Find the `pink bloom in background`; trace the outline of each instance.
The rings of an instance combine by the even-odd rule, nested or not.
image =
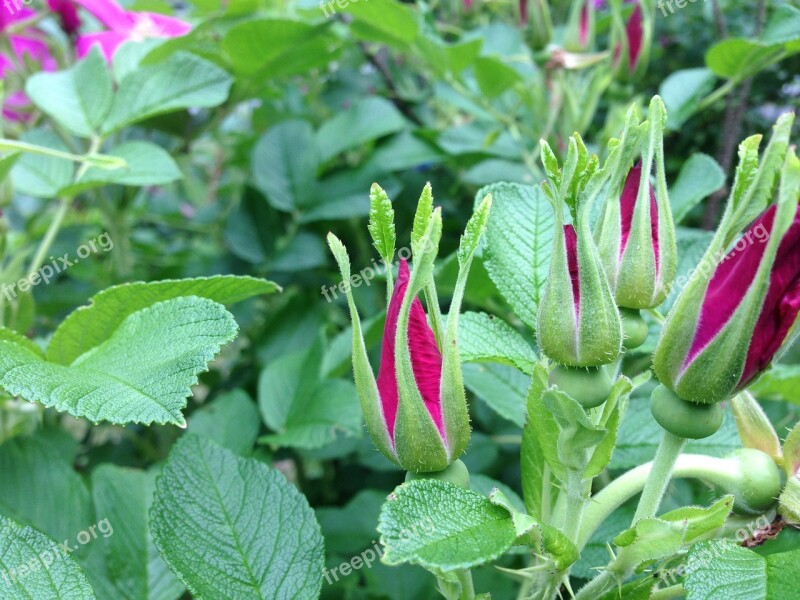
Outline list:
[[[107,60],[111,60],[118,47],[126,41],[139,41],[149,38],[179,37],[191,31],[191,25],[179,19],[155,13],[127,11],[113,0],[74,0],[105,26],[108,30],[80,35],[77,41],[77,50],[79,58],[85,56],[93,45],[99,45]]]
[[[57,63],[50,53],[43,34],[32,28],[27,29],[7,36],[12,50],[12,56],[0,53],[0,78],[6,79],[9,73],[16,71],[17,66],[24,62],[38,63],[43,71],[51,71],[57,69]],[[13,121],[24,121],[27,117],[25,110],[29,105],[29,100],[22,90],[8,94],[3,103],[3,116],[7,119]],[[0,12],[0,33],[16,22],[25,20],[35,16],[35,11],[24,9],[11,14],[4,10]]]
[[[420,300],[416,297],[412,300],[408,328],[408,342],[413,372],[420,394],[427,409],[440,434],[444,437],[444,428],[440,392],[442,369],[442,356]],[[390,440],[394,443],[394,433],[399,401],[399,395],[395,362],[395,342],[399,315],[409,283],[409,269],[406,260],[401,260],[397,280],[387,312],[377,384]]]

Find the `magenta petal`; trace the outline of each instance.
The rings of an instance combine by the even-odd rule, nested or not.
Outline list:
[[[119,46],[128,39],[126,35],[110,31],[100,32],[91,33],[79,36],[76,42],[76,48],[78,57],[82,58],[88,54],[92,46],[96,45],[99,46],[108,63],[111,63],[114,54]]]
[[[15,22],[28,19],[35,16],[35,11],[24,7],[19,10],[9,11],[4,7],[0,12],[0,31],[3,30],[11,24]]]
[[[577,247],[577,235],[573,225],[565,225],[564,227],[566,250],[567,254],[568,268],[572,286],[575,315],[579,317],[580,311],[580,292],[579,269]]]
[[[75,0],[76,3],[80,5],[99,21],[108,28],[120,32],[124,32],[130,30],[133,26],[134,22],[131,14],[114,0]]]
[[[620,202],[621,206],[621,240],[619,258],[621,260],[627,245],[632,225],[635,208],[640,186],[642,165],[640,160],[628,173],[623,189]],[[658,222],[658,208],[654,190],[650,186],[651,237],[655,259],[656,274],[660,267],[660,252]]]
[[[628,41],[628,52],[630,69],[631,73],[635,70],[641,50],[643,34],[643,26],[641,5],[638,2],[626,25],[626,33]]]
[[[520,24],[525,25],[528,21],[528,0],[519,0],[519,4]]]
[[[442,416],[440,391],[442,358],[433,332],[428,324],[426,315],[419,299],[415,297],[411,305],[408,334],[409,346],[414,377],[424,403],[437,428],[444,439],[444,425]],[[395,353],[395,340],[400,310],[408,287],[409,273],[407,262],[401,259],[398,277],[388,309],[382,344],[381,360],[377,380],[377,384],[390,438],[394,444],[394,431],[399,398],[396,376]]]
[[[739,383],[739,388],[746,386],[759,372],[766,368],[783,343],[800,310],[800,206],[791,225],[781,241],[770,277],[770,283],[767,295],[749,347],[745,367]]]
[[[743,248],[734,247],[717,267],[712,277],[704,298],[700,313],[698,327],[691,347],[684,363],[684,368],[709,344],[728,322],[742,301],[755,277],[764,255],[767,245],[763,237],[754,232],[763,230],[771,233],[777,207],[773,205],[758,218],[750,227],[739,243]]]

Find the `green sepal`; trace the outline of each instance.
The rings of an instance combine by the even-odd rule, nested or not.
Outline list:
[[[800,526],[800,479],[797,477],[792,477],[786,481],[786,485],[779,498],[779,505],[778,512],[788,523],[796,527]]]
[[[373,245],[378,252],[386,268],[387,287],[386,291],[387,305],[390,300],[393,292],[393,283],[391,266],[393,261],[396,239],[394,219],[394,212],[391,202],[386,193],[376,182],[371,185],[369,198],[370,202],[368,229],[373,240]]]
[[[787,477],[800,476],[800,423],[797,423],[791,431],[787,435],[784,442],[782,452],[784,469]]]
[[[424,403],[416,383],[411,360],[408,337],[409,319],[412,299],[422,290],[432,273],[442,230],[441,210],[437,208],[431,215],[424,235],[419,242],[420,254],[415,256],[406,293],[399,313],[395,343],[396,371],[399,396],[399,403],[395,426],[395,447],[400,464],[405,470],[417,473],[444,470],[451,462],[450,441],[442,438]]]
[[[464,386],[458,342],[459,321],[461,306],[472,261],[488,222],[492,199],[488,194],[475,210],[467,224],[457,252],[459,271],[448,315],[442,350],[442,365],[441,394],[442,412],[447,439],[448,455],[449,460],[453,461],[465,451],[469,442],[470,432],[469,416]]]
[[[738,433],[744,447],[760,450],[773,458],[776,462],[782,460],[782,452],[779,438],[769,419],[761,406],[751,393],[744,391],[731,398],[731,407],[735,420]]]
[[[395,464],[401,465],[392,443],[376,381],[368,357],[361,326],[360,318],[352,294],[351,286],[346,286],[346,295],[350,312],[353,334],[353,350],[352,355],[354,379],[368,431],[373,442],[382,454]],[[340,240],[332,233],[328,233],[327,239],[329,247],[338,265],[343,281],[350,281],[350,261],[346,249]]]

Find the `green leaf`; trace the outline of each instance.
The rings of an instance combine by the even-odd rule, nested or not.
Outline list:
[[[525,424],[525,400],[529,377],[514,368],[503,364],[485,363],[463,365],[463,377],[466,388],[480,398],[499,415],[521,427]]]
[[[58,195],[63,196],[75,195],[85,190],[109,184],[115,184],[140,187],[146,186],[167,184],[182,178],[182,173],[168,152],[158,145],[143,141],[133,141],[124,143],[110,150],[107,155],[122,158],[127,166],[115,169],[107,169],[96,167],[89,168],[80,180],[59,190]]]
[[[223,393],[209,404],[192,413],[188,425],[188,432],[202,436],[212,440],[221,446],[239,455],[246,455],[250,453],[257,438],[260,426],[260,416],[256,405],[244,390],[236,389],[231,391]]]
[[[210,108],[219,105],[227,99],[233,79],[227,72],[210,62],[188,53],[180,51],[172,55],[164,61],[151,66],[140,67],[121,80],[108,117],[104,121],[103,133],[107,134],[156,115],[192,107]]]
[[[70,364],[81,355],[106,340],[129,315],[156,303],[184,296],[195,296],[212,300],[221,304],[230,305],[255,296],[280,291],[280,287],[272,282],[247,276],[217,275],[208,277],[150,282],[138,282],[123,284],[106,289],[95,295],[88,306],[79,307],[63,321],[54,334],[47,349],[47,360],[64,365]]]
[[[527,396],[527,416],[523,432],[521,448],[521,462],[523,494],[528,513],[536,518],[542,518],[550,513],[552,502],[557,494],[557,490],[554,486],[548,471],[562,481],[566,478],[566,471],[558,456],[558,440],[559,428],[554,416],[545,406],[542,397],[548,386],[548,370],[543,364],[537,363],[534,367],[533,374]]]
[[[287,446],[303,448],[317,448],[333,442],[339,433],[351,436],[358,435],[361,428],[361,413],[355,387],[350,381],[335,379],[320,380],[319,373],[322,360],[321,344],[317,343],[311,349],[287,355],[272,361],[261,373],[258,383],[259,406],[265,423],[277,433],[260,437],[259,441],[276,446]]]
[[[305,498],[276,470],[257,460],[241,458],[205,439],[190,434],[182,437],[173,449],[157,483],[154,501],[150,511],[150,524],[155,543],[167,563],[196,598],[209,598],[292,600],[299,598],[317,598],[321,590],[324,550],[324,542],[313,512]]]
[[[663,99],[667,112],[667,128],[674,131],[679,129],[698,109],[700,103],[707,94],[712,91],[716,79],[712,71],[705,68],[694,68],[675,71],[664,80],[659,89],[659,94]]]
[[[319,201],[316,192],[316,174],[319,164],[317,145],[311,125],[307,121],[291,120],[277,124],[261,137],[253,149],[251,161],[253,180],[256,187],[263,192],[270,204],[277,209],[286,212],[290,212],[310,206]],[[304,149],[299,153],[298,148]]]
[[[615,562],[626,565],[629,569],[636,568],[645,563],[670,557],[686,549],[696,540],[708,535],[723,526],[733,506],[733,496],[728,495],[722,498],[707,508],[693,506],[680,508],[665,514],[658,518],[641,519],[631,528],[618,535],[613,542],[620,548]]]
[[[321,162],[326,162],[347,150],[354,149],[381,137],[405,129],[406,120],[391,102],[381,97],[371,96],[356,101],[349,109],[340,112],[321,126],[317,133],[317,141]],[[377,6],[382,0],[371,1],[357,4],[351,2],[350,6]]]
[[[769,44],[746,38],[729,38],[716,43],[708,51],[705,57],[706,65],[718,76],[740,81],[754,75],[771,64],[780,60],[784,55],[784,50],[781,44]]]
[[[48,362],[24,347],[9,341],[0,341],[0,385],[11,394],[95,421],[106,420],[116,423],[166,423],[185,424],[181,412],[200,372],[207,370],[207,365],[223,346],[235,338],[238,328],[232,316],[220,304],[204,298],[188,296],[158,303],[127,316],[110,334],[105,341],[79,357],[69,366]]]
[[[418,32],[418,26],[415,14],[408,6],[396,0],[370,0],[366,2],[349,2],[343,10],[352,15],[355,19],[351,26],[353,32],[356,37],[370,41],[382,42],[395,47],[405,47],[416,39]],[[331,6],[335,0],[329,0],[324,6]]]
[[[477,82],[482,94],[490,99],[500,95],[516,83],[523,79],[516,70],[498,58],[494,57],[481,56],[476,59],[473,65],[473,68]]]
[[[512,366],[527,374],[531,374],[537,358],[536,353],[529,342],[518,332],[503,320],[498,317],[484,313],[467,312],[462,314],[459,324],[459,349],[462,362],[495,362]]]
[[[309,38],[320,34],[319,28],[302,21],[282,18],[246,20],[230,28],[222,39],[221,48],[227,56],[235,71],[247,75],[253,75],[271,64],[292,59],[292,53],[303,50],[302,46]]]
[[[800,9],[790,4],[779,4],[772,13],[768,22],[760,36],[761,41],[768,43],[781,44],[796,42],[800,39]]]
[[[758,398],[766,400],[783,400],[800,405],[800,365],[775,364],[754,382],[749,389]]]
[[[675,223],[679,224],[688,214],[696,206],[706,197],[720,189],[725,183],[725,174],[715,160],[710,156],[700,153],[695,153],[684,163],[678,177],[669,190],[669,197]]]
[[[27,600],[35,598],[53,600],[94,600],[96,597],[86,577],[75,560],[61,551],[57,543],[38,531],[21,525],[0,514],[0,564],[3,576],[0,580],[0,596],[6,600]]]
[[[385,549],[382,561],[392,566],[403,563],[418,564],[426,568],[446,572],[473,567],[493,561],[507,551],[515,541],[516,534],[513,522],[507,510],[493,504],[481,495],[450,483],[431,479],[412,481],[395,489],[381,510],[378,527]]]
[[[113,96],[112,83],[108,67],[98,47],[93,47],[87,56],[67,70],[52,73],[42,72],[35,73],[26,81],[25,92],[37,106],[70,132],[83,137],[90,137],[98,132],[111,106]]]
[[[542,401],[544,405],[553,415],[558,426],[557,450],[559,462],[568,469],[584,472],[588,468],[590,457],[587,452],[593,449],[607,437],[607,431],[595,425],[588,416],[586,412],[578,402],[566,393],[554,388],[549,388],[542,393]]]
[[[74,167],[71,161],[56,157],[39,155],[25,152],[16,162],[11,171],[11,175],[15,190],[35,197],[50,199],[56,197],[60,190],[72,182]],[[64,152],[69,150],[55,133],[42,129],[36,129],[25,132],[21,137],[22,141]]]
[[[375,182],[370,189],[370,207],[368,228],[373,240],[373,244],[381,257],[386,264],[391,263],[394,254],[396,239],[394,220],[394,211],[387,193]]]
[[[686,576],[684,584],[688,600],[712,600],[718,597],[719,590],[724,589],[727,597],[752,599],[766,599],[766,559],[752,551],[728,541],[713,540],[700,542],[692,547],[689,551],[686,568]]]
[[[485,235],[484,258],[486,268],[493,282],[519,318],[531,329],[536,329],[538,306],[548,275],[555,223],[555,218],[553,210],[540,188],[509,183],[498,183],[479,190],[475,198],[482,199],[488,194],[492,194],[493,204]]]
[[[116,598],[116,592],[107,578],[103,556],[103,544],[105,540],[101,535],[82,537],[83,543],[79,542],[78,536],[93,524],[97,524],[104,518],[94,514],[89,493],[81,476],[71,466],[78,448],[70,436],[60,431],[40,431],[30,437],[20,437],[0,445],[0,471],[3,475],[3,484],[0,488],[0,513],[18,522],[35,528],[61,544],[66,543],[70,549],[69,557],[78,561],[96,594],[101,598]]]
[[[121,598],[128,600],[176,600],[183,595],[185,589],[161,558],[152,540],[148,524],[148,511],[152,502],[155,478],[152,474],[109,464],[102,464],[92,472],[92,490],[96,513],[113,526],[113,531],[104,542],[109,575]]]

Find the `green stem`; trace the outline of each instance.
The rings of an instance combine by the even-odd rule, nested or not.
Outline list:
[[[604,593],[614,585],[616,581],[616,573],[608,569],[603,571],[582,588],[578,592],[574,600],[596,600],[601,597]]]
[[[575,541],[578,535],[586,502],[586,487],[581,473],[576,471],[570,470],[567,475],[566,490],[566,501],[563,526],[562,531],[570,540]]]
[[[650,600],[667,600],[675,598],[682,598],[685,594],[685,590],[683,584],[678,584],[665,588],[653,591],[650,596]]]
[[[469,570],[462,570],[457,572],[457,576],[461,585],[461,593],[458,600],[474,600],[475,594],[474,586],[471,571]]]
[[[578,548],[582,549],[600,525],[608,519],[613,512],[626,502],[641,492],[653,468],[653,462],[632,469],[619,477],[606,487],[592,497],[592,499],[584,513],[583,521],[578,539]],[[702,455],[687,454],[677,457],[672,478],[696,478],[723,487],[728,486],[736,477],[739,468],[730,460]]]
[[[686,444],[686,439],[675,435],[665,430],[663,436],[655,456],[652,467],[646,482],[633,520],[633,524],[642,519],[655,517],[671,478],[672,472],[678,457]]]
[[[50,224],[45,235],[40,244],[27,272],[32,273],[36,272],[42,265],[51,248],[52,244],[62,225],[71,203],[71,198],[62,198],[59,203],[54,219]]]

